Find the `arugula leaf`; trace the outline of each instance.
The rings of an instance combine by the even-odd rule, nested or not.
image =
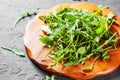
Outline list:
[[[45,80],[55,80],[55,75],[49,76],[47,74]]]
[[[35,15],[39,12],[40,8],[37,8],[37,9],[30,11],[28,11],[20,15],[20,17],[15,21],[14,26],[18,25],[16,24],[18,23],[23,19],[27,17],[29,17]]]
[[[93,69],[95,61],[100,57],[98,56],[96,57],[95,57],[91,64],[83,69],[84,72],[89,72]]]
[[[79,48],[78,48],[77,52],[81,54],[81,55],[85,54],[87,50],[86,51],[86,47],[81,47]]]
[[[41,42],[47,45],[53,45],[53,40],[52,40],[48,37],[43,37],[39,39]]]
[[[106,18],[102,18],[100,21],[100,26],[97,28],[96,33],[96,34],[100,35],[105,29],[104,28],[105,24],[107,24],[107,19]]]
[[[79,63],[77,60],[77,62],[73,61],[70,61],[66,63],[65,62],[64,66],[71,66],[75,65]]]
[[[112,12],[108,14],[107,18],[110,19],[114,19],[112,18],[116,15]]]
[[[110,13],[109,13],[107,17],[108,21],[108,23],[111,23],[115,21],[113,18],[114,18],[115,14],[116,13],[112,12]]]
[[[4,46],[0,46],[1,48],[11,51],[17,55],[22,56],[20,57],[25,57],[25,55],[23,51],[19,50],[16,48],[9,48]]]

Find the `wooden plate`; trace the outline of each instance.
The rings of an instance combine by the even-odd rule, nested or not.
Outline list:
[[[99,8],[95,5],[91,3],[83,2],[79,3],[75,3],[69,4],[70,3],[61,4],[52,8],[44,10],[39,13],[38,14],[35,18],[30,21],[26,27],[24,37],[24,43],[26,51],[30,59],[34,62],[40,67],[43,69],[53,73],[64,75],[77,80],[84,79],[89,79],[97,76],[104,75],[105,75],[112,72],[118,68],[120,63],[120,50],[119,46],[117,50],[109,51],[108,54],[110,54],[110,59],[108,61],[104,62],[100,60],[98,60],[95,62],[93,70],[89,72],[84,72],[83,69],[87,64],[90,64],[90,61],[92,58],[86,61],[85,65],[82,65],[78,64],[77,66],[73,66],[65,67],[60,64],[60,63],[55,66],[56,67],[50,68],[48,67],[52,64],[52,60],[48,57],[45,55],[49,52],[49,48],[44,46],[39,40],[40,36],[38,36],[44,34],[41,31],[41,26],[45,26],[44,22],[37,17],[40,15],[47,15],[49,12],[54,11],[58,11],[66,7],[69,7],[79,9],[83,8],[84,9],[89,10],[87,11],[92,12],[98,9]],[[120,35],[120,26],[117,25],[117,24],[113,24],[111,30],[118,33],[117,34],[119,37]],[[106,13],[104,14],[108,15],[111,12],[113,12],[109,9],[106,8],[102,10]],[[120,23],[120,18],[119,18],[116,13],[115,20],[116,18],[116,23]],[[119,40],[117,43],[118,47],[119,45]]]

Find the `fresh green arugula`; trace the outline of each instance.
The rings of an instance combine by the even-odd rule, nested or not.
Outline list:
[[[4,46],[0,46],[1,48],[11,51],[17,55],[22,56],[20,57],[25,57],[25,55],[23,51],[19,50],[16,48],[11,48]]]
[[[79,64],[79,63],[84,64],[86,60],[94,56],[95,60],[93,62],[90,67],[91,68],[96,60],[97,59],[105,60],[109,59],[110,55],[106,53],[111,49],[116,49],[115,43],[118,39],[119,38],[116,34],[109,30],[112,24],[115,22],[114,17],[115,16],[113,12],[111,13],[106,17],[106,16],[102,10],[102,8],[99,9],[92,13],[88,12],[87,10],[81,9],[78,10],[73,8],[65,8],[57,12],[53,11],[55,12],[48,13],[50,14],[46,16],[40,16],[38,17],[46,23],[47,23],[49,27],[48,27],[51,32],[52,33],[47,33],[46,36],[40,38],[40,41],[51,48],[52,50],[52,51],[48,53],[51,54],[54,61],[53,65],[50,66],[55,66],[58,62],[62,63],[65,66],[73,66]],[[53,47],[54,45],[54,49],[52,49]],[[97,15],[101,14],[100,15],[100,16]],[[45,32],[44,29],[43,31]]]
[[[47,74],[45,80],[55,80],[55,75],[49,76]]]
[[[35,15],[39,12],[40,8],[37,8],[37,9],[30,11],[24,12],[26,13],[21,14],[21,16],[15,21],[14,26],[16,26],[18,22],[27,17],[29,17]]]

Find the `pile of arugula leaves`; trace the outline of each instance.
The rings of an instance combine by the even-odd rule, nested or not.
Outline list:
[[[107,15],[105,15],[101,8],[92,13],[88,12],[87,10],[81,9],[78,10],[73,8],[65,8],[57,12],[53,11],[55,12],[48,13],[50,14],[46,16],[39,16],[39,18],[45,22],[48,26],[46,31],[42,30],[47,34],[39,39],[39,40],[51,49],[49,53],[50,55],[51,53],[50,59],[51,57],[54,61],[54,64],[50,66],[54,66],[59,62],[60,62],[65,66],[73,66],[79,64],[79,63],[84,64],[86,60],[94,56],[95,59],[93,61],[94,63],[96,59],[106,60],[109,59],[110,55],[106,53],[112,49],[116,49],[115,43],[118,39],[119,38],[116,34],[109,30],[113,23],[115,22],[114,17],[115,16],[113,12],[112,12]]]

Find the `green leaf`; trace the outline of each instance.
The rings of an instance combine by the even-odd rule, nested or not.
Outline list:
[[[111,42],[115,42],[118,41],[118,40],[120,37],[117,36],[111,40]]]
[[[116,15],[115,14],[114,12],[110,12],[107,17],[109,19],[114,19],[112,18]]]
[[[104,25],[105,26],[106,23],[107,25],[107,19],[106,18],[102,18],[100,21],[100,27],[98,27],[97,31],[96,29],[96,34],[100,35],[101,34],[102,34],[105,29]]]
[[[39,40],[46,45],[53,45],[54,44],[53,40],[48,37],[41,37]]]
[[[100,41],[100,37],[98,36],[96,36],[94,40],[97,42],[99,42]]]
[[[26,12],[21,14],[19,18],[15,21],[14,26],[15,26],[23,19],[27,17],[29,17],[37,14],[40,10],[40,8],[36,8],[35,10],[29,11]]]
[[[103,60],[106,60],[110,58],[110,55],[107,54],[107,50],[103,55],[102,53]]]
[[[86,52],[86,47],[82,47],[78,48],[77,52],[81,54],[82,55],[84,55]]]
[[[49,76],[47,74],[45,80],[55,80],[55,75]]]
[[[51,80],[51,77],[47,75],[46,74],[46,79],[44,80]]]
[[[64,66],[70,66],[77,65],[79,63],[74,61],[70,61],[66,63],[65,62]]]
[[[75,21],[76,19],[76,18],[73,14],[69,13],[65,13],[67,14],[64,14],[64,18],[70,21]]]
[[[95,57],[91,64],[83,69],[84,72],[88,72],[92,70],[94,66],[95,62],[99,57],[98,55],[97,57]]]
[[[25,55],[23,51],[19,50],[16,48],[9,48],[4,46],[0,46],[2,48],[13,52],[17,55],[22,56],[20,57],[25,57]]]

